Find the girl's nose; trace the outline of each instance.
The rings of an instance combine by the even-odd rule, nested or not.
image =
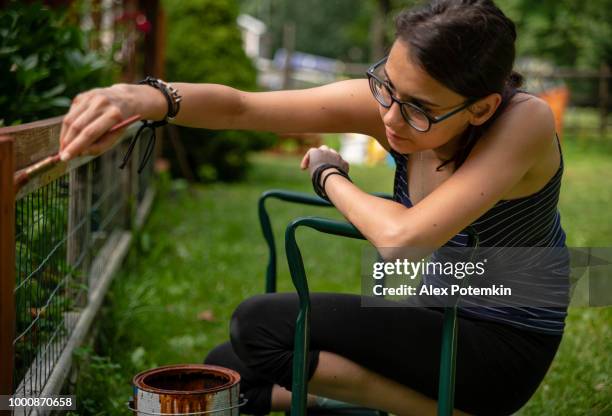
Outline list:
[[[396,131],[397,131],[406,123],[401,113],[400,105],[396,102],[392,102],[391,108],[385,109],[385,113],[383,117],[383,123],[387,126]]]

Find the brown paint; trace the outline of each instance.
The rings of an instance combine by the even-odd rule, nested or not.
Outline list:
[[[186,391],[211,390],[224,385],[228,382],[228,377],[212,373],[203,372],[199,370],[186,370],[182,371],[171,371],[149,375],[143,378],[143,383],[147,385],[161,390]]]
[[[170,395],[160,395],[161,413],[185,413],[201,411],[207,411],[208,399],[206,395],[200,395],[181,397]]]

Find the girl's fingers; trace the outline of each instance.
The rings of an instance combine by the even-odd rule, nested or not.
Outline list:
[[[60,154],[63,161],[79,155],[86,149],[93,144],[110,129],[121,120],[121,116],[118,111],[107,111],[101,114],[96,110],[91,110],[81,115],[68,129],[67,137],[74,137],[65,147]]]
[[[60,134],[60,151],[64,149],[69,142],[71,141],[72,137],[69,137],[69,133],[70,127],[76,120],[86,109],[85,100],[78,100],[75,98],[70,108],[68,113],[64,116],[61,127]]]
[[[308,168],[310,160],[310,153],[314,150],[316,149],[312,148],[307,151],[302,160],[300,166],[302,170]]]
[[[303,170],[307,168],[308,166],[308,154],[306,154],[301,161],[300,166],[301,169]]]
[[[68,149],[72,147],[74,142],[84,129],[89,125],[97,118],[101,115],[101,111],[83,104],[74,108],[64,119],[63,125],[65,125],[65,128],[60,139],[62,144],[61,153],[66,153]],[[75,155],[74,150],[71,149],[71,155]]]
[[[115,143],[124,133],[127,126],[112,133],[108,133],[103,136],[93,144],[88,147],[84,152],[85,155],[97,156],[103,153],[112,148]]]
[[[103,113],[99,110],[90,109],[78,117],[70,126],[66,136],[67,143],[60,154],[63,161],[79,155],[86,149],[94,143],[110,129],[116,124],[121,121],[121,113],[117,110],[107,109]]]

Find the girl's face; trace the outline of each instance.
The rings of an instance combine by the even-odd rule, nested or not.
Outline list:
[[[402,101],[410,101],[424,109],[426,113],[433,117],[444,115],[465,102],[466,98],[452,91],[428,75],[411,57],[408,44],[398,40],[393,45],[384,68],[384,78],[389,84],[395,97]],[[438,123],[432,124],[430,130],[426,132],[419,132],[408,124],[404,119],[398,104],[394,103],[389,109],[379,106],[381,117],[385,126],[387,139],[391,147],[399,153],[411,153],[428,149],[452,147],[454,141],[463,133],[470,123],[471,113],[466,109]]]

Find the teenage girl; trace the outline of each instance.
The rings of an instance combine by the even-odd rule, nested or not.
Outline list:
[[[563,164],[550,107],[542,100],[517,90],[522,78],[513,71],[516,32],[515,26],[491,0],[441,0],[401,13],[396,20],[396,38],[387,56],[368,70],[368,79],[349,80],[307,90],[249,93],[221,85],[172,83],[183,98],[173,124],[212,129],[245,129],[278,132],[359,132],[376,138],[393,156],[397,163],[393,201],[369,195],[342,175],[331,172],[346,172],[349,166],[335,151],[324,146],[308,150],[300,166],[325,181],[324,192],[339,211],[376,247],[437,247],[466,245],[466,228],[476,231],[481,246],[545,247],[566,245],[557,207]],[[312,297],[311,346],[308,362],[310,404],[316,404],[318,397],[326,397],[403,415],[435,414],[443,313],[437,308],[361,308],[359,295],[313,293]],[[527,402],[542,380],[556,352],[563,333],[566,309],[491,307],[473,311],[460,307],[455,405],[457,413],[509,415]],[[237,307],[230,324],[231,340],[209,352],[205,362],[238,369],[242,377],[241,389],[248,401],[243,412],[257,414],[289,408],[294,326],[298,306],[295,294],[277,293],[251,297]],[[147,120],[161,120],[168,114],[169,103],[163,93],[148,85],[119,84],[78,94],[62,124],[61,155],[64,160],[83,154],[99,154],[114,144],[123,131],[104,135],[114,124],[137,113]]]

